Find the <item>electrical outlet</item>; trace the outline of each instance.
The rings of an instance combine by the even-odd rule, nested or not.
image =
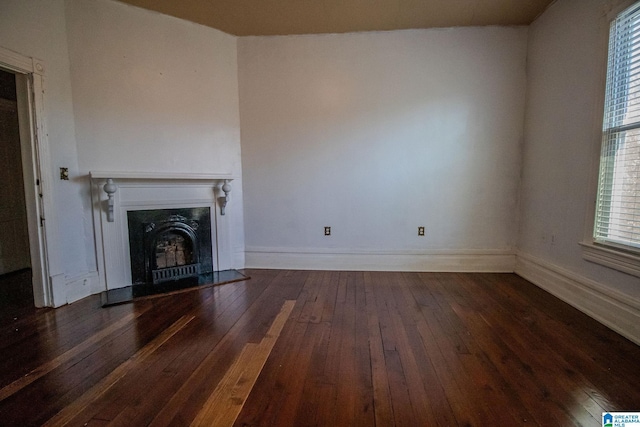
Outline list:
[[[419,226],[418,229],[418,236],[425,236],[425,227],[423,226]]]
[[[331,234],[331,227],[327,226],[325,226],[324,229],[324,235],[326,236],[330,236]]]

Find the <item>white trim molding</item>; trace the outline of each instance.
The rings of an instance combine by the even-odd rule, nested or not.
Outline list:
[[[112,171],[93,171],[89,173],[91,179],[105,179],[109,178],[116,179],[143,180],[151,180],[155,181],[159,180],[176,181],[174,180],[197,181],[195,180],[203,181],[232,180],[237,177],[230,173],[205,174],[197,173],[176,173],[154,172]]]
[[[597,282],[579,275],[549,262],[525,253],[517,253],[515,273],[564,301],[639,345],[640,345],[640,300],[634,298],[605,286]]]
[[[59,274],[51,277],[53,291],[51,301],[51,306],[55,308],[72,303],[93,294],[100,293],[103,289],[101,287],[99,275],[97,271],[89,271],[73,275]]]
[[[21,74],[29,73],[41,76],[45,74],[45,65],[43,61],[39,59],[22,55],[22,54],[0,46],[0,63],[5,68]]]
[[[640,256],[629,253],[626,253],[619,250],[611,249],[593,244],[587,243],[579,243],[582,247],[582,255],[585,260],[609,267],[635,276],[640,277]]]
[[[245,251],[246,268],[287,269],[304,270],[377,271],[464,272],[513,272],[515,264],[515,256],[511,250],[468,250],[432,251],[379,251],[328,249],[304,249],[249,247]]]
[[[89,271],[87,272],[72,276],[65,276],[66,294],[66,299],[65,303],[72,303],[93,294],[99,293],[103,290],[100,285],[100,279],[97,271]]]

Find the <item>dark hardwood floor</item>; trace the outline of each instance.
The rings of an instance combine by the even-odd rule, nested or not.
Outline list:
[[[91,297],[62,308],[22,311],[19,317],[10,314],[6,305],[0,306],[0,424],[9,426],[48,425],[85,425],[158,426],[213,425],[205,410],[222,398],[237,412],[225,419],[236,425],[290,426],[501,426],[600,426],[602,411],[640,411],[640,347],[634,344],[514,274],[401,273],[246,270],[251,280],[102,309],[98,297]]]

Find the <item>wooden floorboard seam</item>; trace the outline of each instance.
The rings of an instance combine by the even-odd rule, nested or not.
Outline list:
[[[53,359],[41,365],[22,377],[17,379],[0,390],[0,401],[4,400],[40,378],[44,376],[89,348],[94,344],[109,336],[120,328],[124,328],[131,325],[133,320],[141,314],[139,313],[131,313],[97,333]]]
[[[185,422],[173,420],[182,415],[179,415],[183,409],[193,397],[193,392],[201,387],[203,378],[208,378],[213,368],[222,360],[225,350],[228,346],[232,346],[234,341],[239,335],[244,328],[250,321],[251,316],[249,310],[236,319],[233,324],[225,334],[217,340],[210,350],[179,388],[156,415],[154,419],[149,423],[149,427],[155,427],[166,426],[173,422],[185,424]],[[251,304],[259,304],[260,301],[264,301],[264,293],[274,278],[272,278],[261,293]],[[233,303],[235,305],[241,298],[237,298]],[[232,309],[228,305],[225,309]]]
[[[232,426],[240,412],[271,352],[279,336],[295,305],[295,301],[287,300],[283,305],[280,311],[274,320],[266,335],[259,344],[247,343],[237,358],[206,402],[192,423],[191,427],[202,426]]]
[[[140,365],[152,354],[196,317],[192,315],[188,316],[184,315],[173,324],[132,356],[99,382],[68,406],[67,406],[43,425],[50,427],[67,425],[74,417],[103,395],[122,378],[135,369],[139,369]]]

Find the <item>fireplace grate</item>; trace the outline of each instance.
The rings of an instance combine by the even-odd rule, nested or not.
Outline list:
[[[195,264],[185,265],[155,270],[152,271],[153,284],[158,284],[163,282],[197,276],[200,274],[200,262]]]

